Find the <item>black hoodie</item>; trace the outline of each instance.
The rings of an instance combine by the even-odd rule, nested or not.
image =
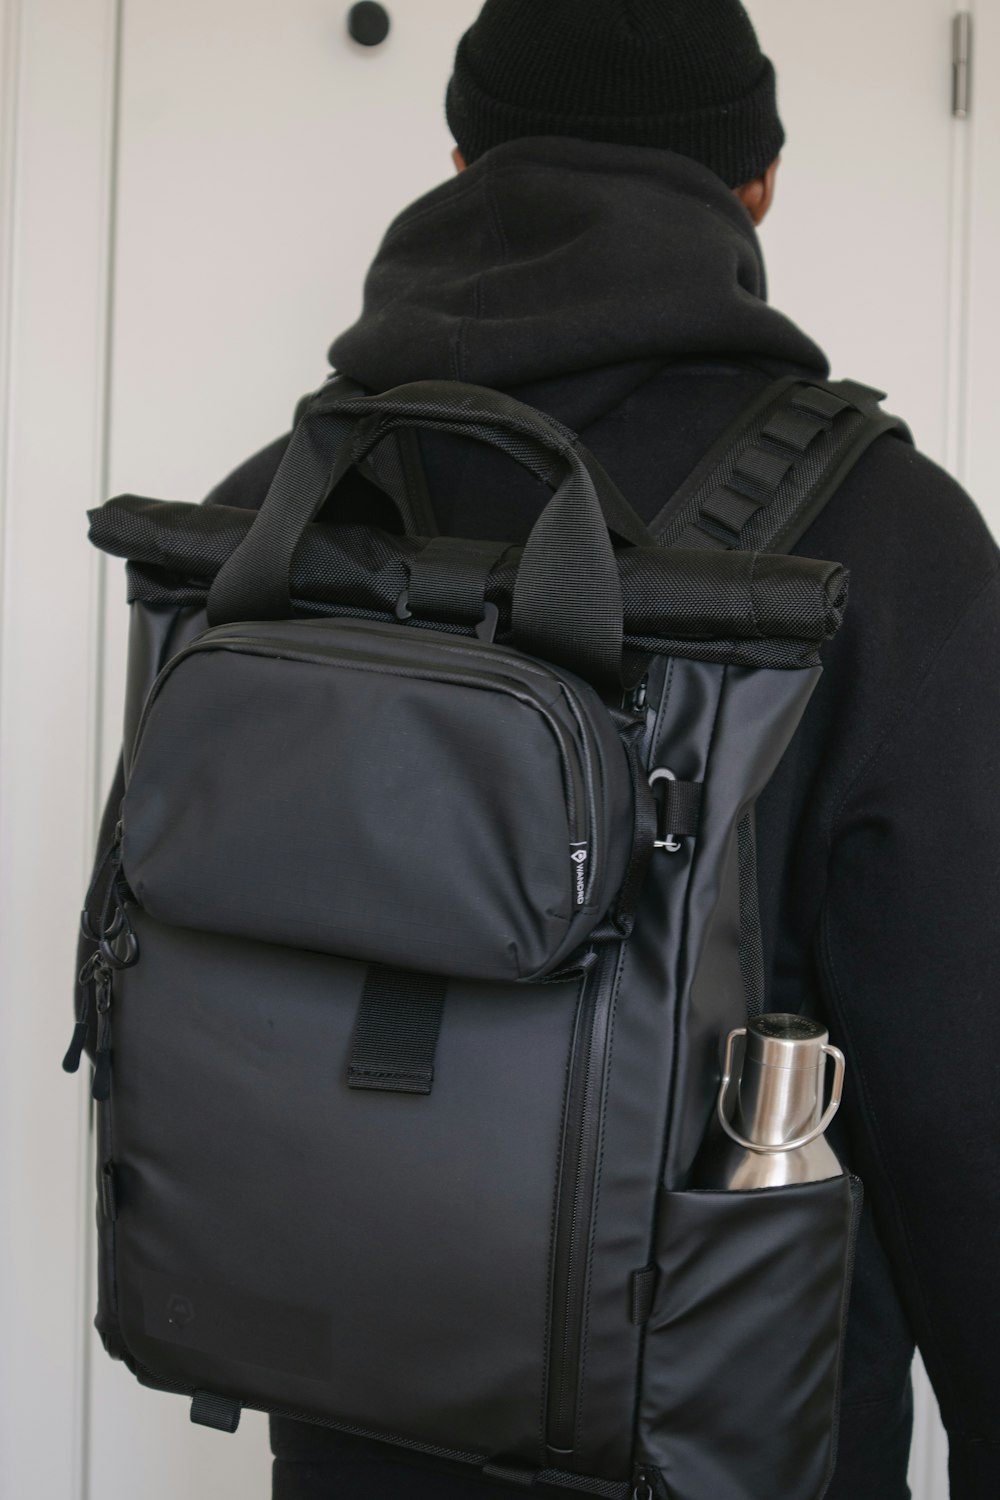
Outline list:
[[[847,564],[853,580],[846,625],[825,654],[825,673],[802,729],[758,808],[769,1008],[821,1013],[850,1062],[839,1147],[866,1183],[867,1199],[849,1327],[838,1467],[831,1500],[904,1500],[911,1410],[907,1377],[915,1338],[931,1374],[951,1438],[953,1500],[994,1500],[1000,1492],[1000,1301],[994,1289],[1000,1210],[1000,945],[994,939],[1000,853],[1000,587],[997,550],[973,504],[943,472],[894,436],[880,439],[796,550]],[[826,374],[825,357],[796,327],[767,305],[761,252],[748,215],[721,182],[700,165],[666,152],[553,139],[508,143],[408,209],[391,227],[369,276],[362,319],[332,345],[333,364],[375,391],[417,378],[455,378],[507,389],[576,427],[642,516],[651,519],[741,407],[778,373]],[[287,1422],[274,1422],[277,1500],[502,1494],[439,1465]],[[539,485],[476,444],[438,438],[423,444],[439,524],[445,532],[523,540],[545,497]],[[230,504],[259,505],[284,445],[283,439],[240,468],[212,497]],[[380,521],[375,497],[360,487],[342,505]]]

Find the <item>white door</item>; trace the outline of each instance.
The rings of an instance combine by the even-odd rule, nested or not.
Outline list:
[[[74,1202],[73,1091],[58,1075],[79,888],[92,837],[93,787],[109,778],[119,735],[125,615],[120,567],[88,565],[81,512],[104,489],[194,501],[241,458],[286,428],[296,397],[323,377],[327,342],[357,314],[364,269],[393,213],[450,171],[442,103],[453,47],[479,0],[387,0],[394,26],[386,45],[366,52],[345,37],[346,0],[0,0],[0,378],[0,457],[5,543],[0,736],[5,771],[0,848],[3,1007],[0,1011],[0,1309],[6,1342],[0,1357],[0,1495],[151,1500],[266,1500],[270,1486],[263,1419],[247,1416],[235,1440],[190,1427],[184,1401],[144,1391],[85,1334],[91,1299],[85,1282],[74,1324],[78,1270],[89,1276],[90,1202]],[[993,359],[1000,319],[990,260],[1000,222],[997,104],[980,87],[971,128],[950,117],[950,4],[940,0],[842,0],[836,7],[800,0],[749,0],[764,43],[778,65],[788,138],[777,206],[764,232],[773,298],[829,348],[838,373],[882,384],[927,451],[966,471],[980,495],[1000,506],[1000,472],[989,447]],[[926,1393],[916,1449],[916,1500],[945,1500]],[[1000,64],[1000,20],[994,0],[979,0],[979,78]],[[45,631],[25,631],[39,589],[46,589]],[[57,377],[62,417],[52,425],[52,389]]]

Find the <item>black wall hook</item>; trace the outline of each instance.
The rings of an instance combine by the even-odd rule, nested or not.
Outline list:
[[[360,0],[350,9],[347,22],[349,34],[358,43],[367,47],[376,47],[385,41],[391,28],[391,18],[385,7],[374,0]]]

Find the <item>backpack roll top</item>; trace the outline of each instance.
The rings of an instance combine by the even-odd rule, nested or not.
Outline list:
[[[651,851],[635,848],[635,797],[652,800],[647,782],[634,780],[622,738],[596,692],[582,680],[517,652],[436,632],[349,620],[237,624],[209,630],[168,664],[150,696],[138,731],[123,810],[123,870],[137,901],[160,922],[426,972],[482,980],[530,980],[556,971],[612,913],[631,860]],[[653,816],[638,820],[651,845]]]

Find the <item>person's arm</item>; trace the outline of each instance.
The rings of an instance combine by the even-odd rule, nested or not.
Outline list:
[[[847,1053],[852,1082],[845,1110],[854,1155],[909,1319],[937,1394],[951,1441],[952,1500],[994,1500],[1000,1493],[1000,1294],[996,1285],[1000,1249],[1000,573],[978,589],[926,660],[917,687],[853,774],[832,816],[828,883],[819,926],[817,955],[832,1029]]]

